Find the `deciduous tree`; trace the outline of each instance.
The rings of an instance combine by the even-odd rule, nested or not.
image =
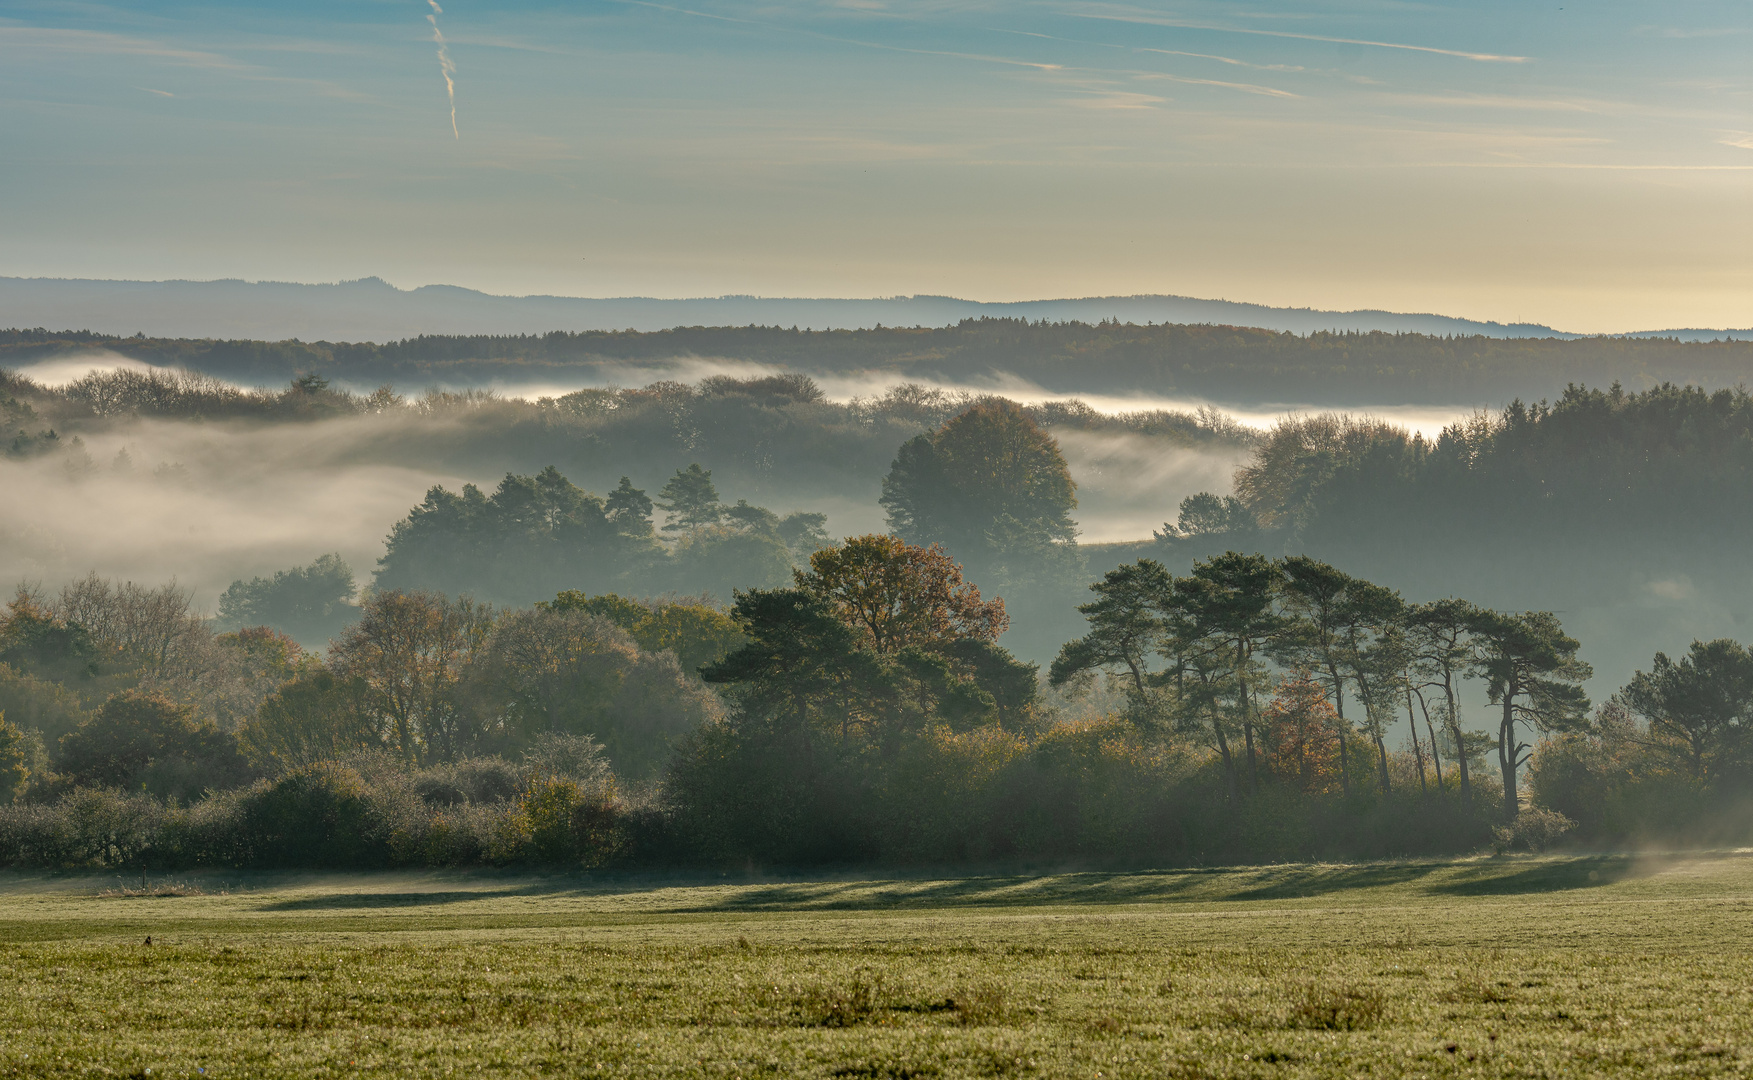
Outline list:
[[[941,544],[955,557],[983,567],[1038,558],[1053,546],[1069,542],[1077,531],[1069,513],[1076,506],[1075,485],[1055,440],[1040,429],[1018,405],[1000,398],[983,399],[931,432],[904,443],[883,483],[882,505],[888,510],[890,529],[913,544]]]

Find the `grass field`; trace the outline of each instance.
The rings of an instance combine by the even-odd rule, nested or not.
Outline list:
[[[1753,853],[1663,857],[1521,858],[1117,874],[709,882],[462,874],[191,876],[192,895],[128,896],[114,878],[0,875],[0,1074],[236,1077],[460,1074],[748,1077],[1151,1077],[1737,1075],[1753,1064]]]

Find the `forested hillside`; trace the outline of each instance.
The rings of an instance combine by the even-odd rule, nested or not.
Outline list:
[[[980,319],[940,328],[802,331],[777,327],[693,327],[654,332],[597,331],[505,337],[422,337],[378,344],[179,340],[107,337],[80,332],[0,331],[0,368],[91,350],[108,350],[158,365],[177,366],[250,385],[275,385],[308,373],[359,386],[470,385],[600,381],[627,366],[701,358],[760,364],[813,375],[876,373],[896,380],[977,381],[1011,375],[1060,392],[1173,395],[1232,403],[1299,403],[1334,407],[1418,403],[1501,405],[1514,397],[1553,397],[1573,382],[1643,389],[1664,381],[1730,388],[1753,374],[1753,342],[1682,342],[1660,338],[1513,339],[1376,333],[1297,334],[1224,326],[1040,323],[1009,319]]]

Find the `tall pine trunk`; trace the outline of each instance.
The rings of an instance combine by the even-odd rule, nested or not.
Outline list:
[[[1415,762],[1417,766],[1420,783],[1421,797],[1428,794],[1422,745],[1416,731],[1416,717],[1413,710],[1412,692],[1408,684],[1406,698],[1409,727],[1413,743]]]
[[[1469,762],[1460,723],[1457,699],[1451,682],[1445,681],[1445,692],[1448,709],[1447,724],[1456,743],[1460,786],[1463,807],[1471,809],[1471,795]]]
[[[1517,773],[1517,745],[1512,687],[1506,687],[1503,702],[1503,715],[1500,725],[1499,755],[1504,789],[1504,811],[1506,820],[1514,822],[1519,812]]]
[[[1348,798],[1352,792],[1349,776],[1347,729],[1343,713],[1344,703],[1343,680],[1336,670],[1329,668],[1328,673],[1334,684],[1334,706],[1338,724],[1338,732],[1340,748],[1340,766],[1342,789],[1342,794]]]

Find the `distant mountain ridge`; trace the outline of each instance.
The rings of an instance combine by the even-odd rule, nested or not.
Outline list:
[[[151,337],[383,342],[427,334],[477,335],[538,334],[556,330],[661,330],[681,326],[795,325],[807,329],[950,325],[966,318],[989,316],[1053,321],[1214,324],[1256,327],[1298,333],[1343,330],[1572,339],[1580,336],[1538,324],[1477,321],[1431,314],[1279,308],[1240,302],[1154,295],[1078,298],[993,303],[937,296],[848,299],[769,298],[746,296],[686,299],[500,296],[450,285],[429,285],[405,291],[375,277],[331,284],[242,281],[139,281],[0,277],[0,327],[90,330],[119,336],[139,332]],[[1677,336],[1684,340],[1753,339],[1753,330],[1691,330],[1652,331],[1632,336]]]

